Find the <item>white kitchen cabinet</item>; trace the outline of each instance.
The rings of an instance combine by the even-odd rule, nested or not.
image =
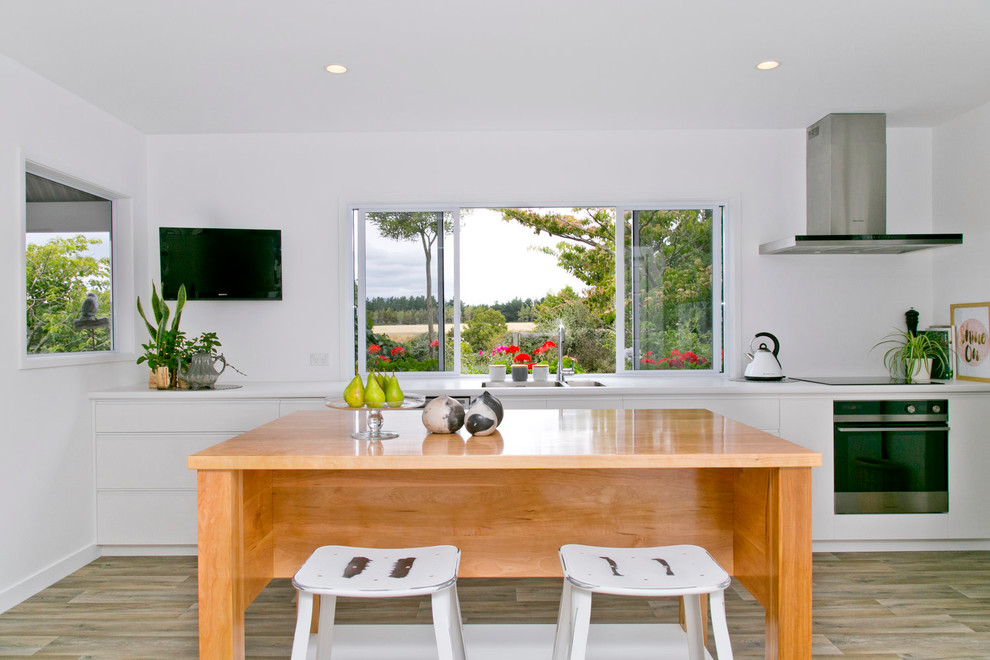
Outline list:
[[[822,466],[812,469],[812,536],[814,540],[832,540],[835,536],[834,492],[833,469],[833,405],[830,398],[785,398],[780,401],[780,436],[784,439],[822,454]]]
[[[120,397],[104,394],[94,398],[94,438],[96,458],[97,538],[106,553],[196,552],[196,473],[186,468],[188,455],[292,412],[303,410],[320,410],[332,414],[343,414],[326,408],[322,394],[299,395],[265,391],[254,397],[234,390],[229,397],[217,392],[198,397],[187,393],[129,393]],[[946,514],[902,515],[834,515],[833,499],[832,398],[852,398],[861,394],[832,396],[824,393],[770,396],[725,392],[711,395],[603,391],[591,393],[534,392],[500,398],[506,410],[529,408],[704,408],[822,453],[823,466],[812,469],[812,537],[817,541],[849,544],[880,541],[990,539],[990,517],[985,514],[990,495],[990,399],[986,391],[950,394],[950,512]],[[893,398],[887,393],[870,398]]]
[[[715,413],[761,430],[778,435],[780,427],[780,401],[776,398],[760,398],[732,396],[713,398],[682,398],[638,396],[634,397],[626,396],[623,400],[623,408],[630,409],[707,409]]]
[[[94,403],[94,434],[96,466],[97,540],[107,554],[133,552],[137,548],[193,552],[196,544],[196,474],[187,468],[187,456],[279,417],[280,402],[276,399],[225,400],[214,397],[202,400],[168,399],[170,393],[166,392],[157,400],[139,399],[99,400]]]
[[[330,410],[325,404],[325,398],[293,398],[291,399],[282,399],[279,403],[279,416],[282,417],[297,411]]]
[[[128,432],[138,430],[145,432],[186,432],[243,431],[260,425],[277,418],[279,404],[277,400],[218,400],[214,397],[200,401],[180,400],[167,401],[169,392],[163,392],[163,400],[157,401],[138,400],[98,401],[95,405],[94,421],[96,433]]]
[[[780,401],[781,437],[821,453],[823,465],[813,469],[813,537],[815,541],[866,542],[889,541],[935,541],[990,538],[990,518],[985,513],[985,503],[990,501],[990,481],[985,478],[990,472],[990,408],[985,394],[956,395],[949,399],[949,514],[834,514],[833,400],[829,398],[785,398]]]
[[[147,490],[113,491],[100,490],[97,494],[97,539],[106,555],[135,553],[138,548],[145,548],[149,554],[169,553],[194,554],[197,541],[197,523],[196,490],[163,491]]]
[[[234,436],[234,432],[205,434],[191,433],[158,434],[126,433],[113,434],[101,433],[96,434],[96,484],[98,490],[129,490],[196,489],[196,478],[195,471],[187,469],[187,456]]]
[[[990,435],[990,402],[987,397],[975,394],[961,394],[948,397],[949,407],[949,494],[948,537],[961,539],[990,538]]]

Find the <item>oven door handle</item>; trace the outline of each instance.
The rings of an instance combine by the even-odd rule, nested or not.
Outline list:
[[[884,427],[837,427],[837,432],[844,433],[864,433],[887,432],[929,432],[933,431],[946,432],[950,429],[948,426],[916,427],[898,427],[886,426]]]

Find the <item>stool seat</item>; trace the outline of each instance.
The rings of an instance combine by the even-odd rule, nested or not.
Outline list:
[[[559,554],[566,579],[577,587],[597,593],[638,596],[656,596],[698,594],[724,590],[731,582],[730,577],[703,548],[692,545],[680,545],[645,548],[608,548],[573,544],[560,547]]]
[[[456,590],[456,582],[460,556],[459,548],[448,545],[387,549],[341,546],[324,546],[316,549],[294,576],[292,582],[299,595],[298,611],[291,660],[305,660],[308,653],[314,596],[320,599],[319,623],[316,638],[316,656],[318,660],[329,660],[336,601],[336,597],[383,598],[431,595],[434,628],[440,660],[465,660],[460,610]]]
[[[553,656],[553,660],[584,660],[590,624],[592,593],[646,597],[661,597],[676,596],[684,599],[684,619],[687,636],[688,657],[697,660],[704,658],[704,637],[701,594],[708,594],[713,628],[719,660],[733,660],[724,608],[724,591],[731,583],[730,575],[703,548],[692,545],[678,545],[643,548],[617,548],[569,544],[561,547],[559,553],[565,579],[558,618]]]
[[[441,545],[425,547],[397,549],[364,548],[345,546],[323,546],[314,551],[294,576],[292,582],[296,588],[318,594],[329,594],[345,597],[400,597],[430,594],[453,585],[456,581],[459,562],[459,550],[455,546]]]

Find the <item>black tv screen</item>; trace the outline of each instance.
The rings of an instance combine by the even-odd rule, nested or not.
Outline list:
[[[162,297],[175,301],[180,285],[185,284],[188,300],[282,300],[281,271],[281,230],[166,227],[159,227]]]

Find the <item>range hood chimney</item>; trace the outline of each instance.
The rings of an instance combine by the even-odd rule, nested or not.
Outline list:
[[[828,115],[807,129],[807,235],[799,235],[760,245],[760,254],[896,254],[962,243],[962,234],[887,234],[886,229],[886,130],[885,113],[837,113]]]

